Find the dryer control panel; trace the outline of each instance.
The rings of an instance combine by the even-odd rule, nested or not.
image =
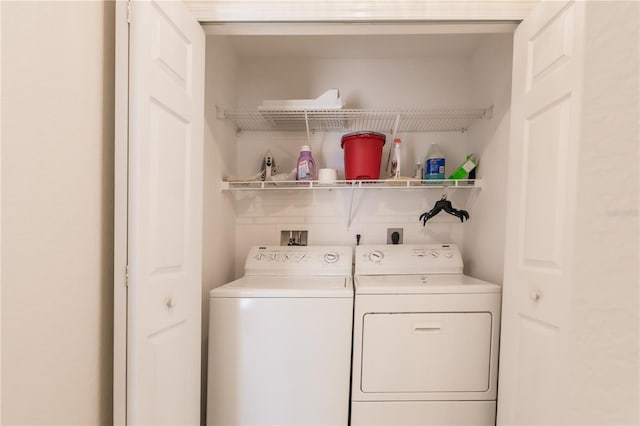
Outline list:
[[[459,274],[463,272],[463,261],[458,247],[453,244],[435,244],[413,245],[402,244],[404,245],[362,245],[356,247],[355,275],[405,275],[428,274]]]
[[[245,262],[245,275],[285,275],[308,276],[350,276],[352,265],[352,247],[348,246],[253,246],[250,251]]]

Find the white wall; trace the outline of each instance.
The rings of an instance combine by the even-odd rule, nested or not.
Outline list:
[[[238,71],[238,107],[253,111],[265,99],[314,98],[330,88],[339,88],[345,108],[386,109],[399,109],[451,107],[480,107],[471,103],[470,56],[434,56],[428,57],[381,59],[309,58],[240,59]],[[281,229],[309,230],[309,244],[355,244],[355,234],[362,234],[361,244],[385,243],[387,227],[403,227],[405,243],[444,242],[463,243],[463,226],[454,216],[440,215],[423,227],[418,218],[420,214],[430,209],[443,194],[442,190],[401,191],[367,190],[357,192],[354,198],[351,224],[349,219],[351,192],[340,190],[307,192],[291,192],[233,193],[237,220],[236,243],[236,275],[241,275],[244,259],[251,244],[279,244]],[[307,143],[306,132],[242,132],[238,137],[238,176],[252,176],[259,170],[267,148],[274,155],[279,172],[290,172],[295,166],[300,146]],[[431,133],[399,133],[402,142],[402,175],[412,177],[416,161],[423,162],[429,143],[437,142],[446,155],[450,173],[470,150],[468,133],[454,132]],[[317,166],[338,168],[339,179],[344,177],[343,154],[340,144],[341,132],[312,134],[310,142]],[[468,199],[473,198],[468,192],[449,190],[449,197],[458,208],[465,208]],[[382,158],[383,168],[391,141],[389,133]]]
[[[2,303],[2,424],[107,424],[111,423],[113,274],[113,85],[114,5],[110,2],[3,2],[2,7]]]
[[[235,217],[231,200],[223,194],[220,188],[222,177],[234,172],[236,152],[235,129],[230,123],[217,119],[217,107],[223,109],[234,109],[236,100],[235,92],[236,58],[226,39],[222,37],[208,37],[206,43],[205,86],[205,122],[203,208],[203,259],[202,316],[202,420],[206,415],[206,402],[209,306],[209,291],[214,288],[231,280],[234,274],[235,230]]]
[[[473,103],[481,105],[494,105],[493,119],[476,122],[469,130],[469,145],[480,161],[476,172],[478,178],[482,178],[484,183],[483,191],[472,201],[473,215],[465,227],[463,257],[465,261],[465,273],[501,285],[503,280],[505,225],[506,215],[506,197],[510,119],[513,35],[500,34],[483,40],[474,54],[471,61],[473,88]]]
[[[596,425],[636,425],[640,423],[639,294],[639,187],[640,59],[640,3],[631,2],[588,2],[586,9],[586,41],[582,123],[578,172],[581,182],[577,196],[579,215],[575,218],[576,228],[572,309],[571,316],[569,378],[567,424]]]

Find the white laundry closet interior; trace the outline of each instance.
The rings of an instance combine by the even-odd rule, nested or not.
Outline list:
[[[363,34],[345,34],[344,23],[325,27],[323,36],[305,29],[304,34],[266,35],[289,31],[286,25],[261,27],[251,35],[236,35],[232,26],[205,26],[206,38],[203,274],[205,295],[210,288],[242,275],[243,262],[250,247],[257,244],[279,245],[281,230],[308,230],[308,245],[355,244],[358,233],[363,244],[386,243],[387,228],[403,228],[404,243],[457,243],[463,251],[466,274],[497,283],[502,283],[512,50],[514,24],[467,24],[463,33],[449,33],[445,26],[400,24],[395,30],[368,27]],[[344,108],[381,111],[467,110],[486,109],[488,117],[475,119],[465,131],[397,131],[402,141],[402,176],[413,176],[416,163],[423,163],[429,145],[436,142],[445,155],[447,177],[471,152],[479,158],[478,188],[447,188],[446,194],[455,207],[469,211],[470,221],[461,224],[459,219],[442,213],[423,226],[417,218],[446,192],[441,188],[378,189],[334,190],[221,190],[227,176],[253,177],[260,169],[267,150],[274,156],[278,173],[291,171],[295,166],[301,145],[310,144],[318,168],[327,167],[338,169],[338,179],[344,179],[344,165],[340,137],[353,129],[321,132],[266,130],[243,130],[224,116],[230,112],[256,112],[265,99],[314,99],[329,89],[338,89]],[[384,132],[388,137],[381,156],[383,170],[392,141],[390,129],[354,129]],[[206,297],[203,298],[203,318],[207,317]]]
[[[462,249],[466,274],[501,285],[503,275],[507,168],[511,90],[511,72],[514,24],[466,24],[465,33],[453,33],[433,25],[401,25],[386,35],[384,24],[361,34],[344,34],[344,25],[330,25],[320,34],[265,35],[231,35],[225,26],[204,26],[206,34],[203,265],[203,348],[208,347],[209,289],[242,276],[245,260],[252,245],[280,245],[281,230],[308,230],[308,245],[355,245],[358,233],[362,244],[381,244],[387,241],[387,228],[403,228],[403,243],[455,243]],[[435,131],[417,131],[406,115],[400,115],[399,130],[396,136],[402,139],[401,176],[414,176],[415,164],[424,163],[429,144],[437,143],[446,158],[446,177],[472,153],[479,159],[476,188],[399,188],[317,189],[237,190],[225,183],[229,176],[250,177],[260,171],[267,150],[274,156],[278,174],[294,170],[301,145],[310,145],[318,168],[327,167],[337,169],[339,179],[344,179],[344,152],[341,148],[341,136],[355,130],[371,130],[387,134],[383,150],[381,179],[393,140],[391,128],[349,128],[338,131],[305,131],[304,126],[296,131],[243,129],[243,125],[225,117],[237,112],[256,115],[264,100],[313,99],[330,89],[338,89],[344,109],[401,112],[444,110],[464,111],[477,110],[486,111],[486,116],[470,120],[466,129],[446,125]],[[445,193],[456,208],[469,211],[470,220],[463,223],[456,217],[442,213],[427,222],[426,228],[417,218],[430,209]],[[266,32],[288,31],[286,26],[262,26]],[[208,377],[204,364],[202,377]]]

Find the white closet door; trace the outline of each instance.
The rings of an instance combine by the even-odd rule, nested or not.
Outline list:
[[[574,250],[573,244],[574,222],[577,214],[575,196],[578,183],[576,158],[579,147],[579,134],[583,56],[584,5],[580,2],[559,1],[555,2],[541,2],[516,30],[514,44],[511,137],[509,157],[507,226],[498,405],[498,425],[557,425],[563,423],[566,410],[568,329],[572,279],[571,260]]]
[[[181,1],[132,1],[131,5],[129,59],[129,148],[128,247],[129,275],[128,290],[127,383],[127,424],[197,425],[200,419],[201,279],[202,183],[204,68],[204,32]]]

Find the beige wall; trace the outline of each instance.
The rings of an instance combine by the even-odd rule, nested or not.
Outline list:
[[[635,1],[622,2],[589,2],[586,8],[585,61],[582,120],[579,160],[579,177],[581,181],[577,195],[579,215],[576,219],[576,254],[574,260],[575,277],[573,281],[570,341],[570,382],[567,424],[584,425],[638,425],[640,420],[639,299],[639,225],[638,212],[640,188],[639,183],[640,66],[640,4]]]
[[[111,422],[112,352],[113,144],[114,4],[101,2],[18,2],[2,1],[2,55],[2,189],[2,424],[107,424]]]

